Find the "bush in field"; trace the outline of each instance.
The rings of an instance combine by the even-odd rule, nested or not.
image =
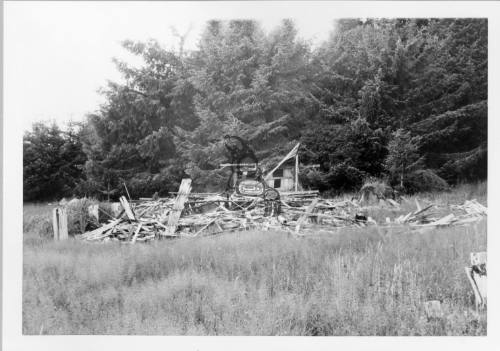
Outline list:
[[[369,202],[374,196],[376,200],[377,199],[384,199],[389,198],[394,199],[395,195],[394,189],[390,186],[384,181],[379,179],[373,178],[365,180],[365,181],[359,192],[359,197]]]
[[[431,170],[427,169],[423,170],[418,170],[413,172],[408,175],[405,184],[405,191],[409,193],[426,192],[430,192],[445,191],[449,190],[449,186],[447,182]]]
[[[326,176],[327,181],[330,187],[334,189],[339,193],[347,191],[351,191],[355,189],[359,189],[367,173],[360,171],[360,170],[345,163],[341,163],[332,167]]]
[[[95,204],[99,204],[97,200],[88,198],[83,198],[81,199],[74,199],[68,202],[66,206],[68,218],[68,230],[69,234],[80,234],[96,226],[95,220],[91,218],[88,211],[88,207]]]
[[[23,232],[37,233],[38,236],[44,238],[50,238],[53,236],[53,232],[52,217],[49,215],[45,215],[39,214],[41,215],[36,215],[24,216],[23,221]]]
[[[322,192],[329,189],[329,186],[326,177],[324,173],[314,169],[307,169],[302,171],[299,175],[299,180],[302,185],[305,189],[311,189],[318,190]]]

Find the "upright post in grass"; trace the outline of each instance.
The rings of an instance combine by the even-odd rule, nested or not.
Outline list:
[[[295,175],[294,184],[295,182],[294,189],[296,193],[298,190],[298,182],[299,164],[299,156],[297,151],[297,154],[295,156]]]
[[[55,208],[53,211],[53,223],[54,239],[55,241],[68,239],[68,227],[67,212],[65,208]]]
[[[59,238],[59,210],[58,208],[54,208],[53,211],[53,225],[54,241],[57,241]]]

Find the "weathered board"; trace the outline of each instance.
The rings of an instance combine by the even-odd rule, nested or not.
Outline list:
[[[59,240],[64,240],[68,239],[68,223],[67,212],[65,208],[58,208],[53,209],[53,222],[54,240],[58,241]]]
[[[163,235],[169,236],[174,234],[177,228],[178,222],[182,212],[184,208],[185,203],[191,190],[191,179],[183,179],[180,186],[179,191],[172,209],[169,213],[167,224],[167,228]]]

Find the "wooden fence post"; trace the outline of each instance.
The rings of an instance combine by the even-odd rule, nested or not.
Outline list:
[[[53,211],[53,223],[54,239],[55,241],[68,239],[68,227],[67,212],[65,208],[55,208]]]
[[[53,211],[53,225],[54,239],[56,242],[59,238],[59,221],[58,216],[59,218],[59,213],[58,208],[54,208]]]

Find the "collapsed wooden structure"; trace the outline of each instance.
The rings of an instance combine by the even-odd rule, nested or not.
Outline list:
[[[270,205],[270,201],[260,197],[243,196],[238,194],[198,193],[191,193],[191,179],[184,179],[175,197],[154,199],[150,198],[142,198],[136,201],[128,201],[123,195],[120,199],[122,210],[120,214],[108,222],[93,230],[77,236],[78,238],[89,241],[123,241],[132,243],[149,241],[164,238],[196,237],[234,231],[254,229],[265,230],[274,229],[283,230],[294,235],[301,236],[316,233],[331,233],[333,228],[352,227],[361,227],[373,225],[386,226],[407,226],[417,228],[465,225],[483,218],[487,213],[487,209],[475,200],[467,201],[462,205],[451,206],[456,212],[442,216],[433,211],[435,205],[429,205],[422,208],[417,200],[417,210],[393,219],[387,218],[385,223],[378,223],[373,219],[362,214],[364,209],[356,200],[335,201],[321,198],[317,191],[305,191],[282,193],[279,199],[273,201],[279,202],[279,206]],[[394,201],[388,201],[383,205],[397,207],[398,203]]]

